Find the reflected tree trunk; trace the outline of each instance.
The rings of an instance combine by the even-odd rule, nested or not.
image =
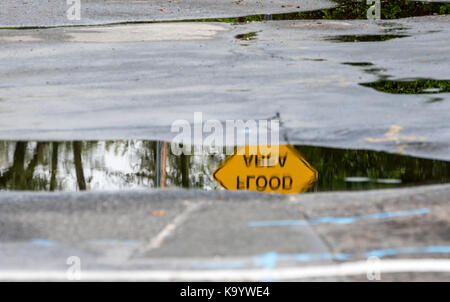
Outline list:
[[[81,149],[81,142],[79,141],[74,141],[73,143],[74,163],[76,172],[76,176],[79,189],[80,190],[82,191],[86,190],[86,185],[82,164]]]
[[[161,166],[160,175],[161,175],[160,182],[160,186],[161,188],[165,188],[166,186],[166,180],[167,176],[166,169],[167,160],[168,144],[167,142],[163,142],[161,145],[161,161],[160,168]]]
[[[32,158],[26,169],[25,174],[25,179],[26,183],[24,185],[28,187],[32,184],[33,175],[36,167],[44,149],[46,143],[38,142]],[[30,188],[33,189],[35,188]]]
[[[27,143],[25,142],[17,142],[16,147],[14,154],[14,157],[12,169],[13,178],[12,176],[13,182],[13,187],[16,188],[21,188],[24,181],[23,182],[24,176],[24,167],[25,155]]]
[[[10,189],[20,189],[23,182],[24,172],[24,167],[25,155],[27,143],[25,142],[17,142],[15,148],[13,159],[13,163],[11,167],[5,172],[1,175],[0,180],[0,185],[3,187],[7,187],[8,183],[11,182],[11,186]]]
[[[156,144],[155,161],[156,162],[155,169],[156,180],[155,181],[155,186],[164,188],[166,185],[166,168],[167,156],[168,146],[167,142],[159,142],[159,140]]]
[[[56,176],[57,172],[58,156],[58,151],[59,143],[55,142],[53,142],[52,145],[52,155],[51,174],[50,187],[50,191],[54,191],[56,188]]]
[[[181,164],[180,165],[181,169],[182,187],[187,188],[189,188],[189,174],[190,162],[190,158],[189,156],[182,153],[180,156],[180,160]]]

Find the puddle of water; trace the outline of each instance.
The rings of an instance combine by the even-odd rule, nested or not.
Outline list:
[[[380,74],[388,69],[374,67],[369,68],[364,68],[363,70],[368,73],[378,75],[378,80],[371,82],[359,83],[360,85],[374,89],[383,92],[395,94],[429,94],[446,93],[450,92],[450,80],[442,80],[422,78],[403,79],[391,80],[389,75],[384,75]],[[375,64],[368,62],[343,62],[341,64],[359,67],[365,67],[372,66]],[[432,97],[426,102],[429,103],[439,102],[444,100],[444,98],[436,97]]]
[[[389,27],[382,30],[384,31],[382,32],[389,33],[393,32],[397,33],[405,31],[409,29],[410,28],[400,26],[396,26],[395,23],[392,27],[392,25],[393,24],[385,23],[380,24],[384,27]]]
[[[387,69],[383,68],[368,68],[363,70],[366,71],[364,72],[371,74],[379,74],[387,71]]]
[[[325,40],[333,42],[366,42],[378,42],[387,41],[399,38],[409,37],[409,35],[380,35],[375,34],[371,35],[339,35],[326,37]]]
[[[378,90],[378,91],[390,93],[395,94],[427,94],[446,93],[450,92],[450,80],[446,80],[426,79],[422,78],[414,79],[407,79],[391,80],[386,78],[382,78],[374,82],[360,83],[360,85]]]
[[[333,0],[337,5],[333,8],[309,11],[272,14],[259,14],[226,18],[214,18],[192,19],[176,20],[154,21],[142,21],[120,22],[108,24],[102,26],[126,24],[172,23],[183,22],[215,22],[234,23],[259,22],[271,20],[279,21],[286,20],[313,20],[317,19],[340,20],[367,19],[367,11],[370,6],[365,1],[345,0]],[[446,2],[428,2],[416,1],[394,0],[381,1],[381,19],[397,19],[401,18],[425,16],[450,14],[450,3]],[[42,27],[28,26],[26,27],[0,27],[0,29],[8,29],[23,30],[60,27],[62,26],[54,26]],[[90,27],[90,25],[68,25],[63,27]]]
[[[246,41],[255,40],[257,36],[257,32],[248,32],[250,33],[240,34],[236,35],[235,38],[241,40]]]
[[[326,59],[320,58],[303,58],[304,61],[308,61],[319,62],[327,61]]]
[[[434,103],[444,101],[444,98],[434,97],[432,98],[431,98],[426,102],[429,103]]]
[[[366,4],[366,1],[342,0],[333,0],[337,3],[337,7],[319,10],[300,12],[273,14],[263,14],[244,16],[233,18],[202,19],[196,21],[203,22],[217,22],[238,23],[272,20],[312,20],[317,19],[340,20],[367,19],[367,11],[370,6]],[[450,4],[443,2],[425,2],[397,0],[388,0],[386,1],[381,1],[381,19],[394,19],[433,15],[450,14]]]
[[[373,66],[373,63],[367,62],[343,62],[342,64],[346,65],[355,66]]]
[[[257,39],[257,32],[249,32],[247,33],[239,34],[235,36],[235,38],[242,41],[241,45],[243,46],[247,46],[251,44],[248,42],[250,42]]]
[[[48,142],[24,142],[0,141],[0,190],[62,191],[97,190],[145,190],[158,187],[178,187],[211,190],[221,189],[220,185],[213,179],[212,173],[224,160],[226,156],[221,154],[182,155],[177,157],[170,150],[170,144],[156,141],[134,140],[121,141]],[[408,186],[423,184],[445,183],[450,181],[450,162],[418,158],[374,151],[338,149],[298,145],[294,147],[318,173],[318,178],[308,190],[314,192],[340,190],[362,190]]]

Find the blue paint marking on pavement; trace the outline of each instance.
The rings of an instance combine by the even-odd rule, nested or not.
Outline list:
[[[277,266],[278,261],[293,260],[300,262],[305,262],[325,260],[330,260],[343,261],[349,259],[351,255],[350,254],[342,253],[333,254],[331,253],[310,253],[288,254],[280,254],[272,251],[272,252],[257,256],[254,259],[254,266],[260,266],[267,269],[272,269]]]
[[[401,248],[379,249],[369,250],[364,252],[342,253],[309,253],[287,254],[278,253],[273,251],[260,255],[253,256],[253,265],[257,267],[261,267],[268,270],[274,269],[280,261],[286,261],[307,262],[328,260],[331,261],[345,261],[354,258],[359,258],[363,255],[367,258],[373,256],[380,258],[388,256],[406,254],[422,254],[443,253],[450,254],[450,246],[427,246],[423,247],[411,247]],[[195,263],[192,265],[197,268],[210,269],[237,269],[245,267],[245,261],[213,261],[215,262]],[[277,280],[273,279],[265,279],[260,281],[268,282]]]
[[[279,254],[276,252],[274,252],[273,251],[254,258],[254,265],[257,266],[261,266],[265,269],[270,270],[276,267],[279,259]],[[272,282],[277,281],[274,279],[262,279],[261,282]]]
[[[363,255],[368,258],[368,257],[375,256],[381,258],[388,256],[404,254],[420,254],[443,253],[450,254],[450,246],[427,246],[425,247],[414,247],[400,248],[382,249],[370,250],[365,252],[343,253],[339,253],[335,254],[331,253],[310,253],[288,254],[281,254],[273,251],[265,254],[259,255],[254,257],[254,265],[269,269],[274,269],[279,261],[286,261],[290,260],[300,262],[306,262],[326,260],[337,261],[343,261]]]
[[[57,244],[56,242],[48,239],[34,238],[30,240],[31,243],[37,245],[47,247],[56,246]]]
[[[262,255],[255,258],[254,261],[255,266],[260,266],[266,269],[272,269],[276,266],[279,259],[279,254],[276,252],[269,252],[267,253]]]
[[[323,224],[349,224],[361,220],[380,219],[417,215],[426,214],[431,211],[427,208],[418,209],[398,211],[380,213],[368,214],[370,215],[356,216],[340,217],[326,216],[313,219],[309,220],[285,220],[263,221],[256,221],[248,223],[249,227],[279,226],[301,226]]]
[[[341,253],[335,254],[327,253],[311,254],[305,253],[301,253],[303,254],[297,254],[292,257],[290,258],[292,258],[299,262],[317,261],[322,260],[331,260],[342,261],[347,260],[350,256],[349,254]],[[282,255],[280,258],[284,258]]]
[[[426,247],[416,247],[400,248],[382,249],[367,251],[365,254],[366,257],[375,256],[381,258],[387,256],[402,254],[419,254],[442,253],[450,253],[450,246],[428,246]]]

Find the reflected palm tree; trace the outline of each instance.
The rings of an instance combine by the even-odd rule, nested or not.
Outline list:
[[[168,143],[166,142],[157,142],[156,151],[156,183],[157,187],[165,188],[166,186],[167,174],[167,165],[168,147]]]
[[[187,188],[191,187],[190,170],[192,169],[190,161],[191,161],[191,155],[187,155],[183,153],[179,155],[173,154],[168,148],[167,163],[168,167],[167,171],[168,171],[167,179],[168,185],[173,185],[179,187]],[[179,146],[182,148],[182,145]]]
[[[37,165],[39,160],[42,156],[45,147],[45,143],[41,142],[38,142],[34,151],[33,156],[29,163],[25,169],[25,158],[27,147],[27,142],[17,142],[15,148],[13,159],[13,163],[11,167],[0,176],[0,187],[15,190],[33,190],[40,185],[39,181],[33,181],[33,176]]]
[[[39,158],[41,158],[45,145],[45,143],[39,142],[38,142],[35,149],[33,156],[25,171],[25,180],[30,181],[32,180],[36,166],[37,166]]]
[[[0,183],[1,187],[5,188],[9,185],[7,184],[12,182],[11,189],[20,189],[20,183],[22,183],[22,179],[24,176],[24,168],[25,154],[27,143],[25,142],[17,142],[16,145],[13,157],[13,163],[11,167],[0,176]]]
[[[50,187],[50,191],[54,191],[56,187],[56,177],[58,162],[58,149],[59,143],[55,142],[53,142],[52,145],[52,155],[51,174]]]
[[[83,170],[81,152],[82,146],[80,141],[74,141],[73,144],[73,148],[74,162],[77,181],[79,189],[79,190],[83,191],[86,190],[86,184]]]
[[[189,172],[190,160],[190,156],[183,153],[182,153],[179,158],[181,174],[181,183],[183,188],[189,188]]]

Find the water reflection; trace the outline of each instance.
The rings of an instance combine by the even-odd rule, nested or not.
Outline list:
[[[248,32],[250,33],[240,34],[236,35],[235,38],[241,40],[246,41],[255,40],[257,36],[257,32]]]
[[[250,42],[257,39],[257,32],[247,32],[249,33],[240,34],[236,35],[235,38],[242,41],[241,44],[243,46],[248,46],[250,45],[249,41]]]
[[[225,155],[204,153],[197,155],[189,155],[175,156],[170,150],[170,144],[163,142],[139,140],[128,140],[124,141],[86,141],[64,142],[22,142],[0,141],[0,190],[60,191],[146,189],[160,187],[178,187],[211,190],[220,189],[219,184],[214,181],[211,175],[218,165],[225,159]],[[450,162],[417,158],[373,151],[340,149],[306,146],[294,146],[318,172],[319,178],[309,190],[314,191],[369,189],[450,182]]]
[[[217,18],[201,19],[181,20],[176,22],[190,21],[191,22],[219,22],[234,23],[257,22],[272,20],[276,21],[287,20],[316,20],[320,19],[339,20],[367,19],[367,11],[370,6],[366,1],[350,0],[333,0],[337,5],[332,8],[322,9],[310,11],[270,14],[260,14],[228,18]],[[396,19],[414,17],[436,15],[442,15],[450,13],[450,3],[443,1],[426,1],[388,0],[382,0],[381,11],[381,19]],[[393,29],[396,30],[402,30],[403,28]]]
[[[414,79],[406,79],[392,80],[385,77],[374,82],[360,83],[360,85],[378,90],[378,91],[396,94],[427,94],[442,93],[446,93],[450,92],[450,80],[443,80],[422,78]]]
[[[164,142],[129,140],[131,141],[41,142],[20,142],[0,141],[0,190],[70,191],[83,190],[102,190],[143,189],[172,186],[212,189],[216,187],[215,183],[208,177],[216,162],[222,159],[206,155],[201,157],[185,155],[175,157],[170,151],[170,146]]]
[[[332,36],[325,38],[325,40],[333,42],[376,42],[387,41],[400,38],[409,37],[408,35],[382,35],[375,34],[371,35],[340,35]]]

